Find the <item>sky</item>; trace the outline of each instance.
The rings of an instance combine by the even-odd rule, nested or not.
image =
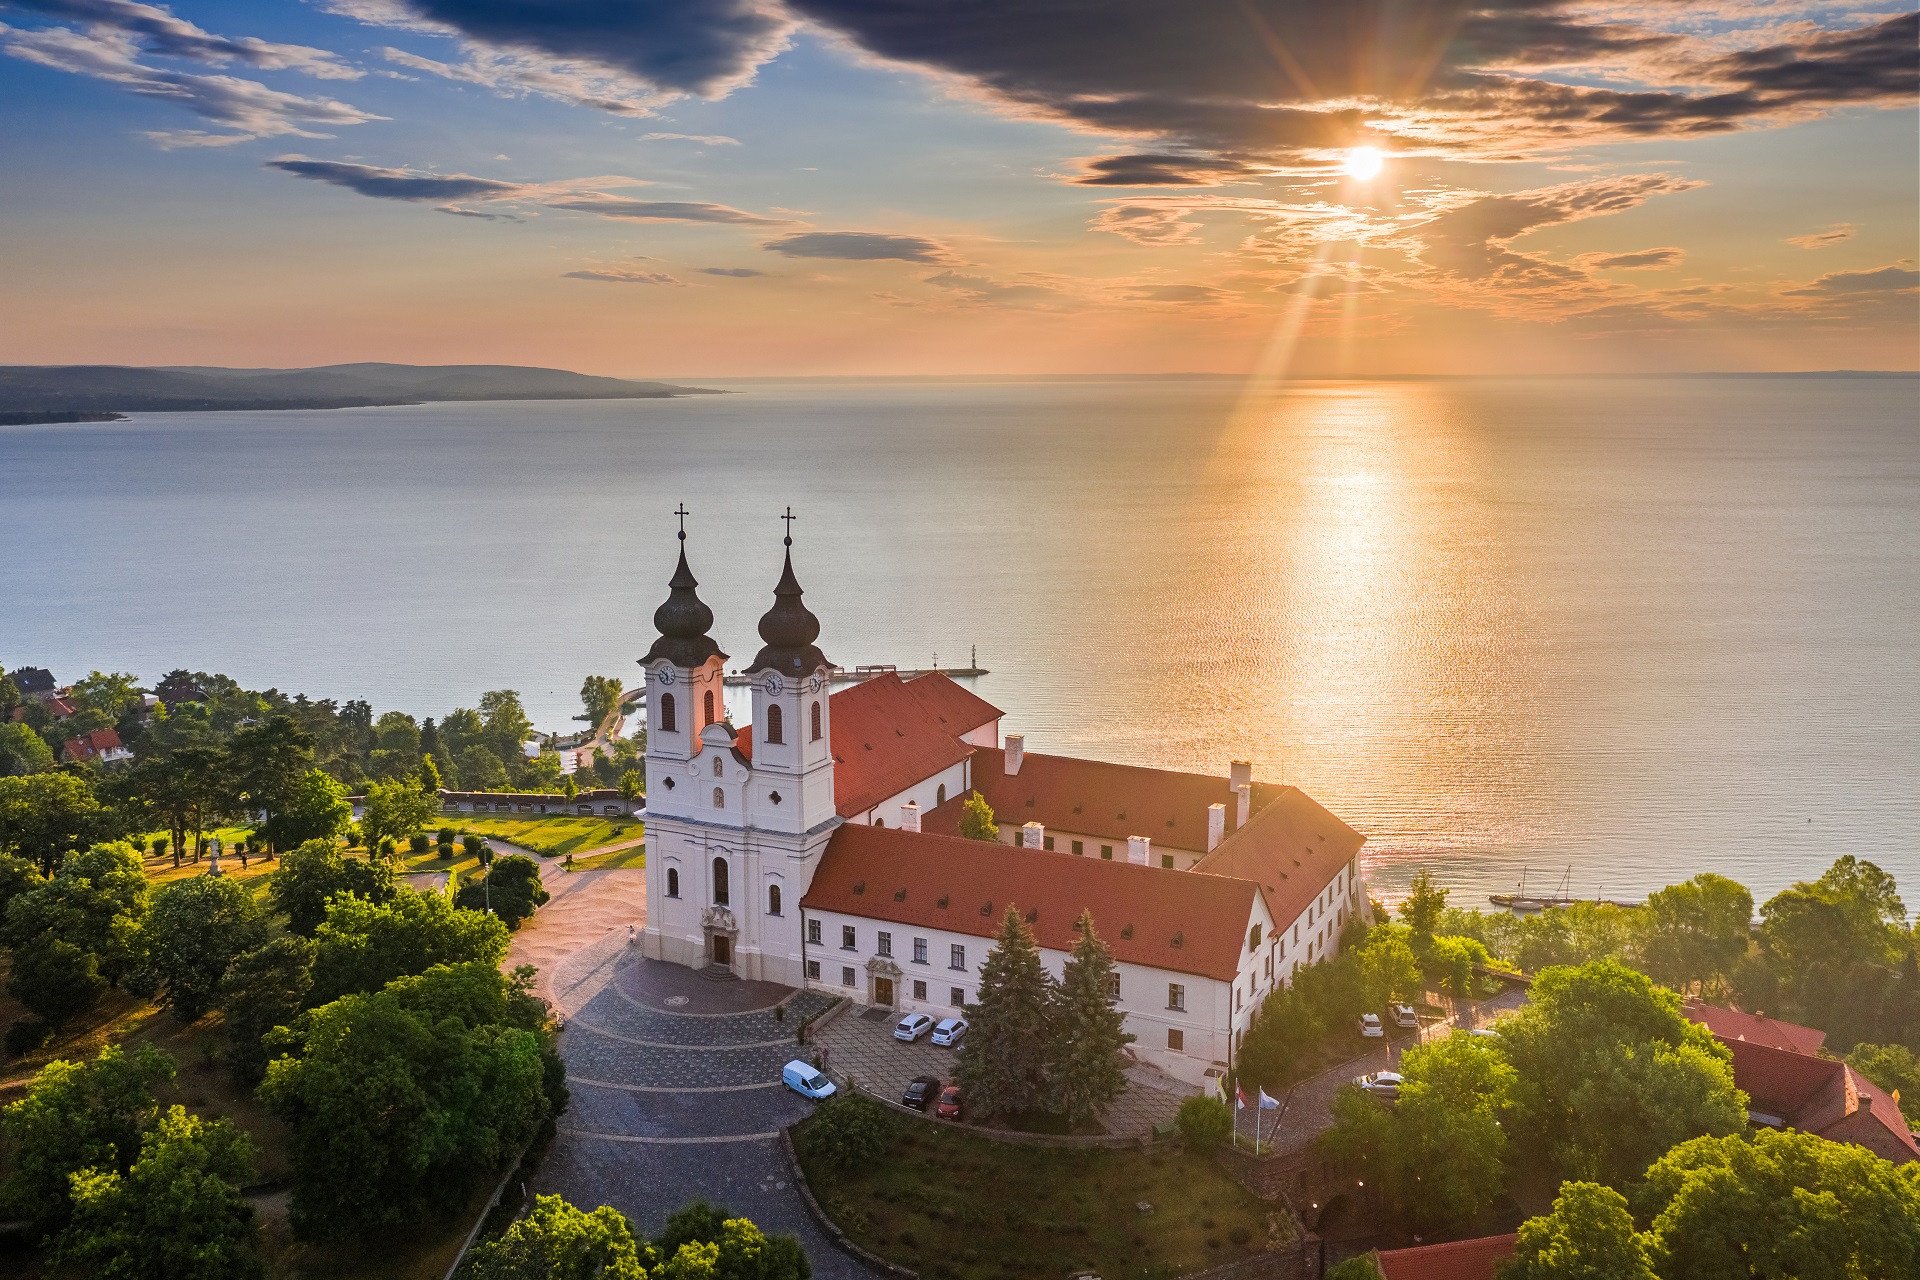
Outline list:
[[[359,360],[532,364],[635,377],[1253,372],[1297,376],[1920,368],[1920,139],[1915,12],[1803,0],[757,0],[0,0],[0,361],[293,367]]]

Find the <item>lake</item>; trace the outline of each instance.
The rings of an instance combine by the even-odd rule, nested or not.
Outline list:
[[[671,400],[456,404],[338,411],[135,415],[125,423],[0,428],[0,660],[74,678],[89,669],[225,671],[245,683],[439,716],[491,688],[516,687],[543,728],[567,728],[587,673],[635,678],[675,551],[673,507],[687,503],[690,558],[734,665],[750,660],[779,567],[782,509],[793,506],[796,568],[835,662],[963,665],[972,649],[991,673],[976,684],[1033,749],[1224,773],[1230,758],[1252,758],[1257,776],[1298,784],[1368,835],[1372,874],[1389,893],[1429,865],[1470,904],[1517,881],[1627,898],[1706,869],[1739,878],[1762,897],[1850,852],[1879,861],[1920,902],[1920,382],[1903,378],[1312,381],[1251,390],[1225,380],[708,381],[730,394]]]

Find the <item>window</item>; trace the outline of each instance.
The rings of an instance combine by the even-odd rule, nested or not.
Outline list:
[[[812,741],[819,741],[822,737],[822,715],[820,702],[815,701],[811,704],[810,715],[810,736]]]
[[[1043,836],[1043,849],[1047,851],[1053,851],[1055,847],[1055,841],[1054,836]]]
[[[1337,913],[1336,922],[1338,926],[1343,927],[1346,913],[1345,908],[1341,907]]]
[[[947,787],[942,783],[937,789],[936,798],[936,805],[943,805],[947,799]]]
[[[1293,942],[1297,945],[1299,941],[1300,926],[1297,922],[1293,927]]]
[[[1243,1003],[1241,990],[1236,983],[1233,989],[1233,1005],[1236,1013],[1242,1008]]]
[[[722,757],[716,754],[712,760],[711,771],[713,777],[718,778],[724,777],[724,761]]]
[[[676,899],[679,895],[679,874],[678,869],[669,867],[667,871],[666,884],[666,892],[668,897]]]
[[[1167,1049],[1174,1052],[1184,1052],[1184,1035],[1181,1029],[1169,1028],[1167,1032]]]
[[[779,885],[769,886],[768,893],[768,914],[777,916],[782,914],[781,905],[781,893]]]
[[[965,1004],[965,989],[961,987],[951,987],[950,992],[950,1006],[961,1009]]]
[[[1073,840],[1071,843],[1071,852],[1077,856],[1084,856],[1084,842],[1081,840]]]
[[[707,690],[703,696],[703,728],[715,722],[716,718],[715,711],[715,698],[712,690]]]
[[[1183,984],[1169,984],[1168,991],[1168,1002],[1167,1007],[1172,1010],[1185,1011],[1185,990]]]
[[[878,828],[885,828],[885,824],[884,819],[876,818],[874,821],[873,825]]]
[[[950,944],[950,968],[956,970],[964,970],[966,966],[965,946],[958,944]]]
[[[1283,937],[1279,942],[1278,949],[1278,958],[1284,960],[1286,955],[1286,941]]]
[[[1100,856],[1105,860],[1112,860],[1113,856],[1113,846],[1109,844],[1102,844]]]
[[[1170,854],[1161,854],[1161,865],[1162,869],[1174,869],[1174,857]]]
[[[913,940],[913,962],[921,964],[928,964],[928,939],[916,936]]]
[[[1262,926],[1256,922],[1249,931],[1248,948],[1249,952],[1253,952],[1259,947],[1262,937]]]
[[[728,863],[724,857],[715,857],[712,862],[714,903],[718,905],[726,905],[730,904]]]
[[[765,741],[770,744],[783,744],[783,709],[774,703],[766,708],[765,727]]]
[[[850,966],[843,966],[841,970],[841,985],[848,987],[854,987],[856,982],[855,975],[855,969]]]
[[[877,955],[890,958],[892,955],[891,932],[882,931],[877,934],[876,945],[876,951]]]
[[[725,793],[723,787],[714,787],[712,794],[712,806],[716,809],[725,809]]]
[[[1274,958],[1271,953],[1265,958],[1264,969],[1265,978],[1270,983],[1273,978],[1273,968]]]
[[[817,919],[808,919],[807,924],[807,942],[817,945],[822,943],[822,923]]]
[[[675,699],[672,693],[663,693],[659,700],[659,728],[664,732],[677,732]]]
[[[918,1001],[924,1001],[928,998],[927,993],[927,983],[923,980],[915,980],[912,984],[912,998]]]
[[[857,948],[856,930],[854,926],[847,925],[842,927],[842,949],[853,950]]]
[[[1110,1000],[1118,1000],[1120,996],[1120,975],[1116,972],[1108,973],[1107,995]]]
[[[820,961],[810,960],[806,962],[806,976],[809,980],[818,981],[821,975]]]

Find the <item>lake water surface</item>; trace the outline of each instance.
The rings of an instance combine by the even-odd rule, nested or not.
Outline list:
[[[244,682],[438,715],[492,687],[517,687],[542,727],[565,728],[588,672],[634,678],[673,559],[674,505],[687,503],[690,556],[733,662],[748,661],[779,568],[782,508],[795,508],[796,566],[835,662],[960,665],[977,645],[984,694],[1033,748],[1222,773],[1232,757],[1307,790],[1369,836],[1374,875],[1389,890],[1430,864],[1469,901],[1518,879],[1625,897],[1710,869],[1770,893],[1849,851],[1881,862],[1920,906],[1920,382],[1808,378],[1327,382],[1251,394],[1227,381],[715,382],[731,394],[664,401],[457,404],[347,411],[138,415],[123,423],[0,429],[0,662],[50,666],[64,680],[96,667],[154,677],[172,666],[224,671]]]

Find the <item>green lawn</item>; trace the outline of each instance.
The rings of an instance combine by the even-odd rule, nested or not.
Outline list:
[[[464,814],[445,814],[439,824],[498,838],[548,856],[562,856],[586,851],[610,843],[639,838],[643,835],[643,824],[635,820],[586,816],[483,816]]]
[[[1283,1207],[1264,1205],[1233,1181],[1214,1161],[1177,1148],[1054,1150],[999,1143],[887,1113],[895,1139],[881,1158],[852,1171],[825,1168],[808,1150],[803,1127],[799,1143],[803,1167],[820,1203],[855,1242],[932,1280],[998,1280],[1017,1275],[1056,1278],[1087,1268],[1110,1280],[1152,1280],[1218,1264],[1293,1242],[1295,1226]]]
[[[569,870],[576,871],[622,869],[639,869],[645,866],[645,845],[634,846],[586,858],[576,858]]]

